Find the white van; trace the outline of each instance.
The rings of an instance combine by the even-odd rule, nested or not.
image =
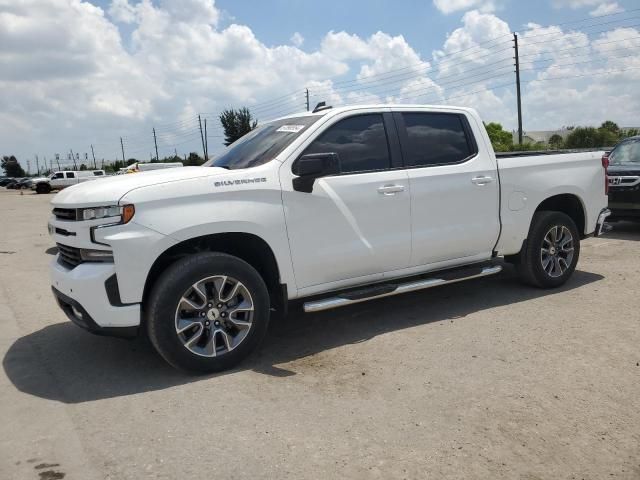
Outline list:
[[[131,165],[126,169],[126,173],[132,173],[149,171],[162,169],[182,167],[184,165],[180,162],[158,163],[142,163],[138,162]]]

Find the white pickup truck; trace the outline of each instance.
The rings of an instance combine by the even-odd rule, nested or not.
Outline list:
[[[289,301],[301,298],[305,311],[312,312],[498,273],[504,260],[515,264],[524,282],[540,288],[558,287],[568,280],[577,265],[581,239],[601,233],[608,212],[605,169],[598,152],[496,158],[481,119],[473,109],[452,107],[378,105],[322,109],[265,123],[243,137],[202,167],[189,167],[122,176],[66,189],[54,197],[49,229],[60,252],[51,265],[52,288],[60,306],[74,323],[98,334],[128,335],[146,331],[156,349],[170,364],[187,370],[214,371],[229,368],[253,351],[265,335],[271,312],[285,313]]]
[[[84,171],[57,171],[46,177],[33,178],[31,188],[40,194],[51,192],[53,190],[60,190],[64,188],[84,182],[99,179],[105,177],[105,170],[88,170]]]

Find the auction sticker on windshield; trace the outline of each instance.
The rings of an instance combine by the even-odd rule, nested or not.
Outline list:
[[[301,131],[305,126],[303,125],[283,125],[277,129],[276,132],[297,133]]]

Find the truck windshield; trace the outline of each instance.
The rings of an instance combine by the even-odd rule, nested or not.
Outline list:
[[[295,140],[307,128],[318,120],[322,116],[316,115],[308,116],[294,117],[267,123],[259,126],[230,145],[217,156],[207,162],[203,166],[223,167],[229,169],[240,169],[254,167],[269,162]]]
[[[640,138],[627,140],[619,144],[611,153],[609,159],[611,165],[640,164]]]

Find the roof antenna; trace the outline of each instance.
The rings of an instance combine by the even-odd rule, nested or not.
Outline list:
[[[331,107],[333,106],[328,106],[327,107],[326,102],[322,101],[324,102],[319,102],[315,107],[312,113],[316,113],[325,110],[333,108]]]

